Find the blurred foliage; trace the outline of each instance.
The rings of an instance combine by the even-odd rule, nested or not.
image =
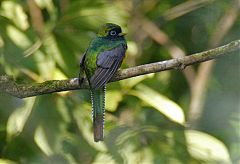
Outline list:
[[[217,60],[210,80],[202,117],[197,130],[188,130],[186,126],[189,104],[191,97],[189,84],[181,71],[173,70],[155,74],[146,75],[109,84],[107,93],[106,108],[105,141],[100,143],[94,143],[92,135],[91,107],[88,90],[84,90],[58,93],[31,98],[27,98],[22,100],[0,93],[0,163],[8,164],[17,163],[168,163],[172,164],[181,163],[238,163],[240,159],[240,118],[239,114],[240,102],[239,68],[240,62],[239,55],[232,55]],[[180,47],[188,54],[203,51],[209,48],[210,39],[216,29],[221,18],[232,6],[233,0],[204,0],[200,1],[174,0],[95,0],[1,0],[0,5],[0,74],[12,74],[19,83],[33,83],[53,79],[63,79],[77,77],[80,57],[86,49],[90,40],[94,37],[99,26],[104,23],[111,22],[121,25],[127,34],[128,51],[123,67],[129,67],[146,63],[154,62],[171,58],[170,54],[164,46],[160,45],[150,37],[141,27],[141,17],[145,17],[160,27],[175,44]],[[224,43],[240,38],[240,22],[238,17],[230,30],[220,43]],[[182,9],[183,15],[178,11],[174,14],[166,16],[173,8],[185,3],[200,3],[200,5]]]

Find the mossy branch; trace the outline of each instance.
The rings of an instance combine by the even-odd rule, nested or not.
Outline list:
[[[146,74],[153,73],[173,69],[179,69],[181,70],[190,65],[214,59],[222,55],[227,55],[233,51],[240,50],[240,40],[238,40],[217,48],[202,52],[183,57],[179,58],[162,61],[154,63],[147,64],[120,70],[115,75],[110,81],[111,82],[117,81]],[[4,76],[0,76],[0,91],[7,93],[11,95],[19,98],[23,98],[58,92],[72,90],[85,89],[89,87],[86,79],[79,85],[78,78],[74,78],[65,80],[54,80],[46,81],[42,83],[30,84],[17,84],[12,77],[7,75],[2,75]]]

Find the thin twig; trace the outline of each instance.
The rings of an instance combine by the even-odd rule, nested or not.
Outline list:
[[[164,20],[169,21],[182,16],[192,11],[196,11],[195,10],[207,5],[208,4],[209,4],[215,1],[216,0],[200,0],[196,1],[187,1],[180,4],[166,11],[160,18],[161,21],[161,19]]]
[[[119,70],[116,74],[111,80],[110,82],[117,81],[146,74],[153,73],[173,69],[179,69],[181,70],[190,65],[214,59],[224,54],[227,55],[233,51],[240,50],[240,40],[238,40],[217,48],[202,52],[187,56],[179,58],[148,64],[132,67],[127,69]],[[0,77],[0,90],[11,95],[19,98],[23,98],[45,94],[48,94],[56,92],[71,90],[84,89],[88,88],[88,84],[86,78],[80,85],[78,82],[78,78],[74,78],[65,80],[52,80],[41,83],[31,84],[16,84],[14,80],[9,76],[5,75]]]

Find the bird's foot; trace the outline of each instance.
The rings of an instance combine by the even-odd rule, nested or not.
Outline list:
[[[82,72],[80,71],[78,78],[79,87],[83,82],[84,80],[84,76]]]
[[[83,83],[84,79],[85,78],[80,78],[79,76],[78,81],[79,85],[81,85]]]

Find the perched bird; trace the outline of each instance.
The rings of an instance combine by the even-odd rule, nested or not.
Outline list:
[[[105,23],[100,29],[97,35],[90,43],[88,48],[82,57],[80,61],[80,68],[79,79],[81,80],[84,72],[85,72],[87,79],[89,83],[91,93],[92,109],[93,124],[94,142],[103,141],[104,120],[105,110],[105,99],[106,85],[108,81],[112,78],[120,66],[125,56],[126,48],[127,50],[127,45],[126,41],[124,37],[125,33],[122,33],[122,30],[120,26],[115,24],[109,23]]]

